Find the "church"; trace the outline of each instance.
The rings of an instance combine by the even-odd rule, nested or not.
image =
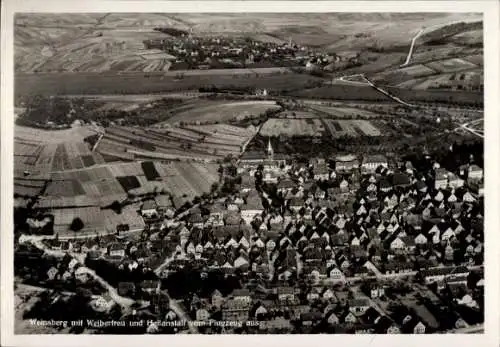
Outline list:
[[[264,171],[275,171],[286,165],[286,156],[279,154],[275,155],[273,147],[270,139],[268,139],[268,143],[266,151],[251,151],[243,153],[239,161],[239,168],[244,170],[245,169],[255,170],[259,165],[263,165]]]

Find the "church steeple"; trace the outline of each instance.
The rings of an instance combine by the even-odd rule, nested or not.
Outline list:
[[[273,157],[274,153],[273,148],[271,144],[270,137],[268,140],[267,153],[269,158],[272,159],[273,159]]]

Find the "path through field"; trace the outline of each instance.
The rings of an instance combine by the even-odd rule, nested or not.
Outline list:
[[[410,47],[406,61],[399,67],[404,67],[408,65],[409,64],[414,50],[414,46],[416,41],[421,35],[424,31],[424,28],[422,28],[412,39]]]

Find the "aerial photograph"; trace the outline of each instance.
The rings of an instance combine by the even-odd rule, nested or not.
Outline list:
[[[484,334],[484,124],[483,13],[416,12],[242,13],[31,13],[14,15],[14,284],[14,334]]]

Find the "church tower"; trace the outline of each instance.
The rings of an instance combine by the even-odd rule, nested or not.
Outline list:
[[[274,151],[272,146],[271,144],[270,137],[268,140],[267,152],[268,158],[272,160],[274,155]]]

